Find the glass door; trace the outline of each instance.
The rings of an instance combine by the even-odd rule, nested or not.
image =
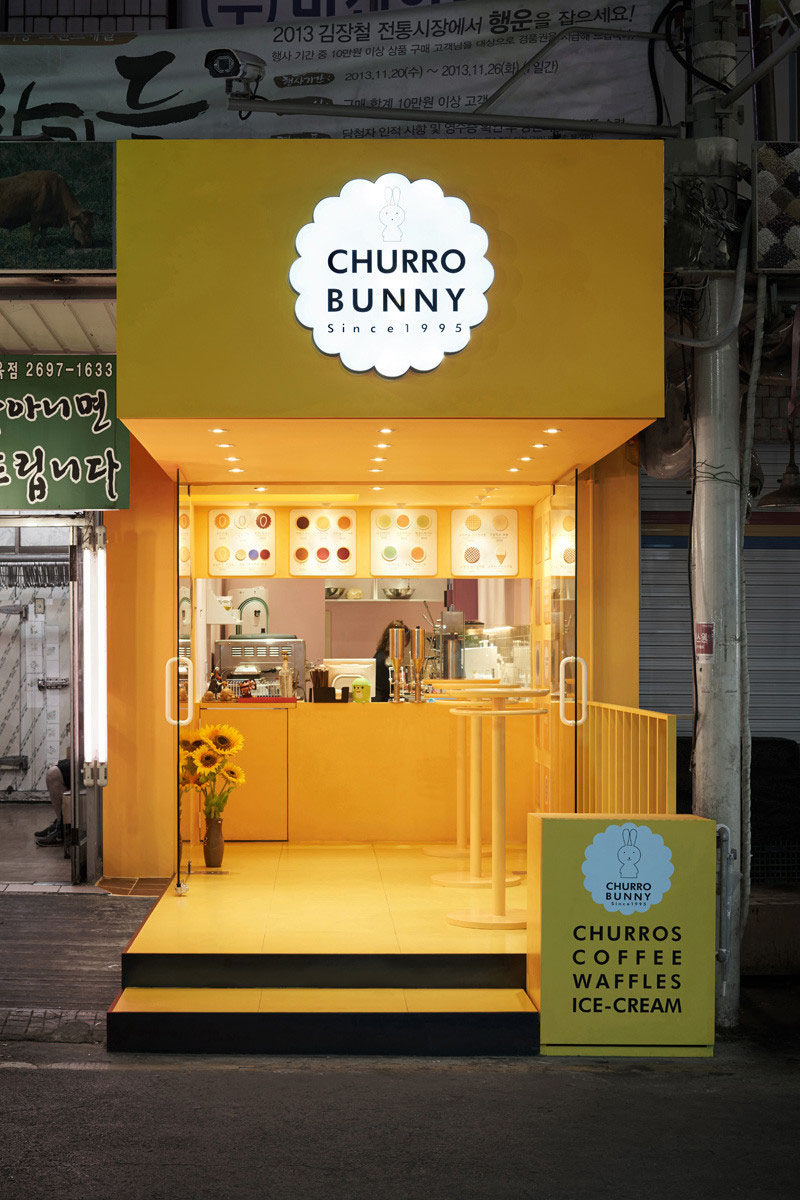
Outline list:
[[[576,733],[580,719],[579,704],[582,676],[577,654],[578,599],[576,585],[577,475],[573,472],[551,488],[550,494],[535,504],[533,518],[533,562],[531,632],[533,686],[546,688],[547,716],[534,724],[537,803],[542,812],[575,812],[576,762]]]
[[[167,704],[167,719],[175,726],[177,746],[176,813],[176,889],[184,890],[190,860],[184,851],[197,838],[196,813],[190,809],[188,797],[193,793],[185,788],[181,764],[181,740],[193,722],[195,697],[193,653],[192,521],[189,486],[178,473],[176,480],[176,589],[177,601],[175,653],[167,668],[166,692],[174,697],[173,702]]]

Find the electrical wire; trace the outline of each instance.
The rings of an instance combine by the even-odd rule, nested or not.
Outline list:
[[[665,26],[665,41],[668,49],[672,56],[693,78],[706,83],[724,94],[731,90],[731,86],[701,71],[688,62],[678,49],[672,37],[672,22],[678,6],[668,12],[668,16]],[[685,7],[682,3],[680,7]]]
[[[647,57],[648,67],[656,108],[655,125],[660,126],[664,124],[665,107],[663,95],[656,71],[655,64],[655,38],[651,38],[648,44]],[[651,30],[651,34],[657,34],[663,22],[672,9],[683,5],[686,0],[669,0],[658,15]]]
[[[735,275],[735,291],[729,318],[721,332],[711,339],[699,339],[667,334],[667,339],[678,345],[698,349],[715,349],[728,340],[736,331],[740,322],[744,301],[745,279],[750,231],[752,207],[749,207],[744,220]]]

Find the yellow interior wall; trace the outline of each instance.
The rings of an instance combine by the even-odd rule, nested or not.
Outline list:
[[[172,874],[176,841],[175,820],[176,732],[164,719],[164,663],[175,653],[177,596],[175,562],[176,486],[133,437],[130,449],[130,509],[105,513],[108,536],[108,665],[109,781],[103,796],[103,867],[106,877],[164,877]]]
[[[207,506],[195,504],[192,509],[192,570],[195,578],[209,578],[208,543],[208,515],[212,508],[226,507],[222,505]],[[289,571],[289,520],[290,508],[276,507],[275,572],[274,576],[253,576],[248,578],[280,579],[295,578]],[[356,510],[357,526],[357,559],[354,577],[370,578],[370,539],[371,509],[360,507]],[[509,578],[530,578],[532,545],[531,520],[532,509],[517,506],[518,520],[518,575]],[[435,578],[445,578],[451,576],[450,508],[436,507],[438,563]],[[229,507],[242,507],[240,499],[231,501]],[[262,507],[271,507],[265,495]]]
[[[301,140],[126,141],[117,146],[118,346],[118,411],[121,418],[172,417],[444,417],[583,416],[654,417],[663,412],[663,149],[659,142],[618,141],[328,139],[309,144]],[[309,331],[296,320],[288,273],[295,256],[295,237],[322,198],[336,195],[350,178],[375,178],[388,171],[435,180],[447,194],[463,198],[487,235],[495,279],[488,293],[489,311],[466,347],[430,372],[410,371],[396,380],[346,370],[338,358],[316,350]],[[627,327],[637,334],[626,342],[624,371],[619,370],[619,340]]]

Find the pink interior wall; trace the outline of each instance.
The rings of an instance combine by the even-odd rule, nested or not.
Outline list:
[[[320,579],[293,579],[289,580],[275,580],[267,582],[267,592],[269,612],[269,632],[275,634],[295,634],[306,641],[306,662],[319,662],[325,655],[324,581]]]
[[[325,636],[324,583],[323,579],[252,580],[230,579],[224,581],[223,590],[226,594],[253,583],[266,588],[270,634],[293,634],[306,641],[306,662],[319,662],[325,655]],[[234,627],[227,627],[228,636],[236,632]]]
[[[476,579],[456,579],[453,585],[453,602],[455,611],[463,611],[465,620],[478,620],[478,588]]]
[[[393,620],[402,620],[412,630],[417,624],[430,633],[430,625],[422,602],[409,600],[395,603],[388,603],[384,601],[335,601],[326,603],[325,608],[330,613],[331,627],[331,657],[371,657],[386,626]],[[428,606],[435,619],[441,615],[442,603],[429,602]]]

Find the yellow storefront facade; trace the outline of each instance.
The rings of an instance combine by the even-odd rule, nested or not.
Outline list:
[[[335,1012],[429,1013],[434,989],[452,984],[455,959],[488,962],[525,957],[524,933],[450,931],[441,946],[422,924],[445,925],[448,906],[421,859],[423,847],[465,841],[461,803],[471,770],[486,837],[497,818],[499,718],[472,725],[469,753],[456,704],[310,704],[307,676],[288,705],[221,704],[207,692],[209,604],[250,587],[275,617],[285,597],[299,624],[309,590],[317,586],[325,612],[309,618],[330,651],[332,630],[402,613],[383,599],[383,585],[397,578],[404,543],[385,531],[412,527],[419,535],[402,582],[421,597],[441,579],[452,610],[458,596],[504,597],[508,629],[530,628],[507,679],[539,706],[529,721],[510,721],[503,741],[507,846],[524,855],[529,813],[635,814],[637,821],[674,812],[674,723],[638,709],[638,432],[663,412],[662,247],[662,147],[626,142],[272,141],[120,143],[117,153],[119,415],[131,431],[131,510],[108,515],[110,777],[104,804],[105,875],[170,877],[179,855],[175,783],[179,729],[169,719],[239,726],[247,781],[224,814],[228,881],[201,873],[181,896],[167,892],[156,910],[166,943],[146,926],[115,1021],[147,1026],[147,1011],[182,1015],[202,1039],[202,1007],[286,1015],[291,978],[278,986],[266,967],[205,976],[189,953],[215,954],[204,926],[215,903],[213,884],[239,889],[231,914],[258,878],[289,881],[309,910],[302,930],[267,922],[244,937],[242,921],[226,916],[218,933],[246,954],[374,955],[436,958],[421,1010],[413,977],[335,976]],[[397,946],[360,920],[370,901],[325,935],[325,897],[303,891],[310,877],[366,888],[367,852],[384,880],[414,879],[415,897],[393,900]],[[173,979],[148,973],[169,939],[182,965]],[[202,830],[190,803],[182,814],[183,863]],[[320,966],[313,999],[294,997],[308,1017],[329,982]],[[355,980],[376,993],[345,1004],[341,996]],[[526,1015],[532,1002],[520,980],[516,1005]],[[473,995],[473,1021],[493,1021]],[[488,892],[474,889],[468,904],[488,904]],[[185,704],[168,687],[181,677]],[[212,982],[234,993],[211,997]],[[316,644],[308,632],[306,668]]]

